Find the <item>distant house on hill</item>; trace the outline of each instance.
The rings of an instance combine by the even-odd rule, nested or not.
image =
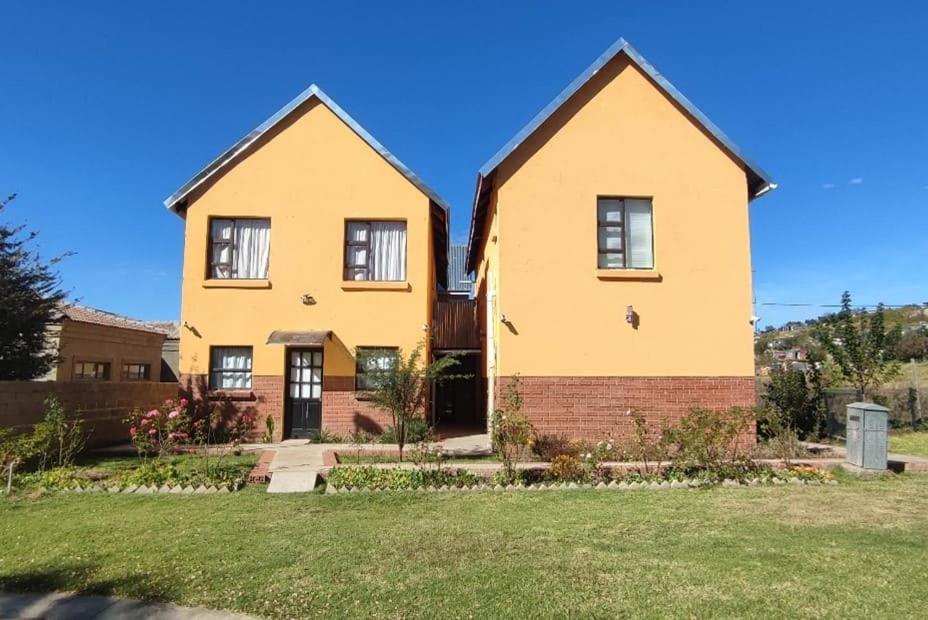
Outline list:
[[[113,313],[78,305],[73,304],[60,307],[61,321],[48,329],[49,346],[57,352],[59,360],[56,366],[40,380],[66,382],[86,381],[90,382],[101,381],[111,382],[140,381],[159,382],[162,376],[162,347],[166,339],[165,332],[146,323]]]

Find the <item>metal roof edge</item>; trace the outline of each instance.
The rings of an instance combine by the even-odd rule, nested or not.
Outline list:
[[[233,160],[264,134],[314,95],[371,147],[421,191],[447,213],[450,209],[448,203],[432,189],[417,175],[388,150],[320,88],[317,84],[313,83],[293,99],[203,168],[163,202],[168,209],[174,210],[178,203],[192,191]]]
[[[753,172],[764,184],[751,197],[755,197],[777,187],[771,177],[762,169],[745,156],[739,147],[659,72],[624,39],[620,38],[603,53],[563,90],[480,168],[479,176],[485,178],[493,171],[571,97],[601,69],[617,55],[623,53],[662,88],[667,94],[711,134],[745,166]]]

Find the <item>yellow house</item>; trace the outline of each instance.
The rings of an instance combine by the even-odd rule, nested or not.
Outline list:
[[[488,410],[492,410],[502,388],[518,374],[522,382],[523,409],[539,431],[595,438],[628,436],[633,426],[627,411],[637,409],[655,426],[680,418],[693,405],[721,408],[755,403],[752,348],[752,295],[748,202],[775,187],[770,178],[626,42],[619,39],[480,169],[474,200],[467,265],[475,274],[483,321]]]
[[[365,373],[355,358],[356,347],[369,348],[370,363],[384,363],[400,348],[409,351],[426,339],[438,290],[446,278],[448,209],[445,202],[378,142],[318,87],[313,85],[211,163],[164,202],[185,221],[180,358],[181,387],[191,395],[219,401],[229,409],[257,414],[259,435],[270,417],[275,439],[306,436],[324,429],[343,434],[356,429],[381,430],[389,419],[363,400]]]

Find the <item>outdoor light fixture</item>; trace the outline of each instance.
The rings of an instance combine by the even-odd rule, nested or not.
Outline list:
[[[302,303],[305,305],[314,305],[317,303],[315,299],[312,295],[308,294],[304,294],[302,297]]]
[[[506,324],[509,322],[505,314],[501,314],[500,319],[501,322],[505,324]]]
[[[626,310],[625,319],[627,323],[632,324],[634,323],[636,314],[634,309],[632,305],[628,305]]]

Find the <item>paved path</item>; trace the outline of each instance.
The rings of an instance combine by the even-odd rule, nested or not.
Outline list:
[[[63,620],[239,620],[257,619],[256,617],[202,608],[183,607],[167,603],[155,603],[117,597],[61,593],[19,594],[0,592],[0,618]]]
[[[928,472],[928,458],[896,453],[888,453],[887,457],[889,464],[889,468],[895,471],[899,470],[910,472]],[[831,451],[843,458],[846,456],[846,447],[840,445],[824,444],[812,442],[799,442],[804,446],[815,449],[826,449]]]
[[[248,450],[275,450],[276,454],[268,470],[271,476],[267,491],[273,493],[311,492],[315,487],[320,470],[324,467],[323,453],[328,450],[353,450],[359,447],[351,444],[340,443],[326,444],[310,443],[304,440],[287,440],[276,444],[261,444],[249,446]],[[446,452],[453,455],[461,455],[489,453],[489,440],[486,434],[450,438],[441,442]],[[395,444],[364,444],[359,448],[366,451],[386,451],[398,449]]]

